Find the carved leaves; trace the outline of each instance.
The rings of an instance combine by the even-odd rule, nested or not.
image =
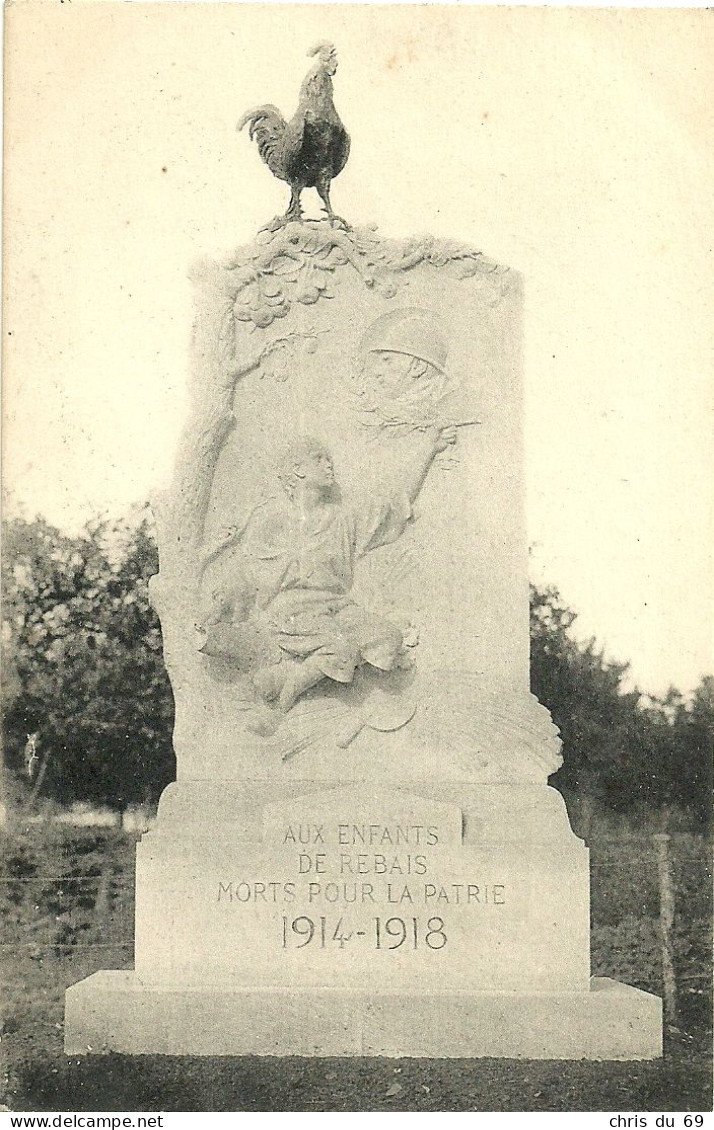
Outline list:
[[[274,339],[260,351],[255,367],[260,366],[260,377],[270,376],[279,383],[287,381],[296,363],[300,351],[304,353],[313,353],[317,350],[319,335],[328,332],[324,330],[319,331],[312,327],[303,332],[296,331]],[[235,370],[233,376],[238,377],[242,375],[242,370]]]
[[[452,242],[438,241],[428,236],[402,241],[381,240],[372,228],[342,230],[322,221],[311,223],[292,222],[273,230],[263,230],[251,247],[242,250],[226,264],[230,277],[230,308],[234,319],[264,330],[277,319],[285,317],[294,303],[309,305],[334,297],[337,269],[349,265],[361,278],[366,286],[388,299],[395,297],[406,273],[422,262],[447,271],[454,277],[463,278],[503,271],[480,253]]]

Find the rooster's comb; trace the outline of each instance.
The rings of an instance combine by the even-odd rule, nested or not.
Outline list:
[[[330,41],[324,40],[320,40],[307,52],[308,56],[313,56],[325,51],[330,51],[334,52],[336,49],[334,44]]]

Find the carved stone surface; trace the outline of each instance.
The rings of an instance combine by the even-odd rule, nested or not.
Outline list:
[[[405,240],[387,240],[380,238],[374,228],[366,227],[342,230],[323,223],[290,222],[286,226],[261,232],[252,246],[241,249],[225,262],[230,303],[227,323],[223,328],[225,342],[234,343],[232,320],[266,328],[274,321],[285,317],[296,302],[309,305],[334,297],[341,267],[348,267],[361,281],[365,288],[386,299],[395,298],[408,279],[408,272],[421,265],[426,265],[456,278],[468,278],[483,274],[494,274],[501,278],[507,273],[484,257],[481,252],[450,241],[438,241],[427,235]]]
[[[387,242],[370,229],[348,232],[323,224],[291,224],[262,236],[219,266],[205,265],[194,273],[200,299],[194,337],[194,403],[174,486],[159,506],[161,571],[153,585],[177,707],[176,740],[179,779],[256,777],[395,780],[433,779],[541,782],[560,764],[557,732],[528,691],[528,618],[520,424],[520,290],[517,277],[471,249],[427,238]],[[303,491],[304,472],[284,460],[322,457],[331,464],[331,479],[309,504],[285,493],[285,474]]]
[[[570,832],[562,799],[552,790],[521,786],[457,792],[435,799],[400,791],[352,785],[265,801],[260,816],[251,820],[251,804],[231,795],[232,822],[221,822],[224,806],[214,802],[211,836],[177,838],[165,831],[145,837],[138,854],[136,971],[148,983],[197,985],[209,975],[231,984],[317,986],[328,980],[334,986],[388,990],[407,989],[417,981],[422,992],[437,989],[445,979],[465,990],[513,989],[587,991],[589,976],[588,907],[588,852]],[[179,904],[163,879],[170,871],[181,875],[184,896]],[[158,956],[154,939],[163,930],[167,939]],[[236,965],[236,951],[251,955],[246,965]],[[522,836],[528,835],[529,852],[523,852]],[[244,818],[240,832],[232,820]]]

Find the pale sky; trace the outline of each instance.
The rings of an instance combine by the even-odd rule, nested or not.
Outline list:
[[[388,238],[425,232],[465,241],[524,274],[525,283],[526,477],[533,580],[554,582],[579,614],[579,634],[597,636],[610,658],[629,661],[640,689],[659,694],[672,682],[686,692],[712,667],[714,538],[712,412],[714,164],[711,66],[714,24],[707,10],[606,10],[119,4],[85,0],[61,5],[17,1],[6,11],[4,473],[8,513],[37,513],[72,531],[97,510],[119,515],[167,481],[183,416],[193,296],[187,270],[196,258],[227,254],[288,203],[286,187],[273,179],[236,123],[243,110],[267,100],[292,115],[311,44],[325,37],[337,43],[336,104],[354,140],[349,165],[332,187],[334,208],[356,223],[374,222]]]

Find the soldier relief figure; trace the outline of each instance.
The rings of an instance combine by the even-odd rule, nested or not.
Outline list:
[[[373,322],[364,335],[359,352],[360,367],[354,378],[354,406],[361,424],[374,434],[403,435],[438,425],[443,420],[446,398],[452,393],[454,381],[446,374],[447,346],[436,317],[427,311],[415,308],[389,311]]]

